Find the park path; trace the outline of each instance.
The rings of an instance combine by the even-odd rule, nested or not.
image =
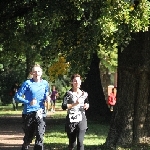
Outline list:
[[[16,115],[18,116],[10,116],[4,117],[0,117],[0,150],[21,150],[21,146],[23,141],[22,141],[24,134],[23,135],[22,124],[22,120],[21,115]],[[33,147],[32,145],[31,148]]]
[[[21,146],[23,142],[23,136],[24,136],[22,128],[22,120],[21,115],[16,115],[14,116],[0,117],[0,150],[21,150]],[[29,150],[33,150],[33,144],[35,143],[32,143],[30,148],[29,149]],[[48,120],[50,117],[50,115],[48,115],[47,118]]]

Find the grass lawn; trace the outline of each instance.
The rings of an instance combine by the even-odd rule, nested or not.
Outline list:
[[[45,134],[44,141],[45,145],[48,149],[49,150],[66,150],[68,145],[68,139],[65,131],[64,130],[65,121],[66,111],[62,111],[61,108],[61,103],[56,103],[56,111],[55,113],[49,112],[47,118],[50,122],[47,126],[47,130]],[[88,123],[89,130],[86,133],[84,142],[86,150],[93,148],[95,149],[105,142],[107,136],[109,125],[105,124],[102,124],[97,122],[93,122],[89,120]],[[23,107],[22,106],[20,103],[19,106],[18,111],[13,111],[12,106],[11,104],[7,106],[0,106],[0,115],[1,117],[5,116],[21,116]]]
[[[101,147],[101,146],[105,141],[107,136],[108,130],[108,125],[96,124],[95,124],[91,122],[90,121],[88,125],[89,129],[86,133],[84,141],[85,149],[86,150],[96,150],[96,149]],[[66,150],[67,148],[68,143],[68,139],[64,130],[64,124],[60,124],[56,125],[52,125],[51,128],[52,129],[49,129],[45,136],[45,141],[44,139],[47,148],[53,150]]]
[[[65,121],[66,111],[56,111],[56,113],[52,114],[51,115],[51,116],[53,120],[54,118],[53,123],[49,124],[48,129],[45,135],[45,139],[44,139],[46,147],[51,150],[66,150],[68,145],[68,139],[66,135],[65,128],[64,129]],[[88,121],[88,128],[89,128],[87,132],[86,133],[84,141],[85,149],[86,150],[95,150],[99,147],[104,143],[105,143],[106,138],[108,133],[109,125],[105,123],[94,122],[89,120]]]
[[[1,118],[3,116],[17,116],[22,114],[22,110],[23,108],[22,104],[19,104],[18,109],[19,110],[15,111],[14,112],[12,104],[10,104],[6,106],[0,106],[0,114]]]
[[[45,150],[67,150],[68,143],[68,139],[66,133],[64,129],[65,121],[66,111],[62,111],[61,107],[61,103],[56,103],[56,111],[55,113],[49,112],[47,116],[47,124],[46,131],[44,139]],[[92,119],[87,118],[88,120],[88,126],[89,130],[86,133],[84,141],[85,149],[86,150],[105,150],[104,146],[103,145],[105,142],[108,134],[109,128],[109,123],[107,123],[102,119],[104,118],[99,119],[96,121],[90,120]],[[0,117],[15,116],[21,116],[23,107],[20,103],[18,111],[13,111],[12,106],[11,104],[7,106],[0,106]],[[150,147],[149,147],[146,145],[142,146],[135,146],[131,148],[117,148],[114,150],[150,150]]]
[[[44,141],[46,146],[49,150],[67,150],[68,143],[68,139],[66,134],[64,126],[65,124],[66,111],[64,111],[60,110],[61,106],[61,105],[59,102],[57,105],[57,109],[55,113],[50,113],[52,120],[53,118],[53,123],[50,123],[47,131],[45,135]],[[84,141],[85,149],[86,150],[94,150],[98,149],[100,150],[102,146],[101,145],[106,142],[105,141],[108,133],[109,125],[104,122],[103,123],[99,121],[94,122],[89,120],[88,121],[88,130],[86,133]]]

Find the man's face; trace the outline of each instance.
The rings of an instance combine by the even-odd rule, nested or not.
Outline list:
[[[80,88],[81,84],[81,81],[80,77],[75,77],[72,82],[73,87],[76,88]]]
[[[40,79],[42,75],[42,69],[39,67],[33,67],[32,71],[31,75],[32,74],[34,79]]]

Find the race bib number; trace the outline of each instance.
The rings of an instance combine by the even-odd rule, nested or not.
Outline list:
[[[44,117],[46,117],[46,114],[44,110],[43,109],[39,109],[36,114],[36,117],[39,117],[41,119]]]
[[[77,113],[72,114],[74,113],[70,114],[69,115],[70,122],[78,122],[82,121],[82,116],[81,112]]]

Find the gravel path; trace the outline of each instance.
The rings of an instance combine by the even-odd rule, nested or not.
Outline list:
[[[0,117],[0,150],[21,150],[21,146],[23,142],[23,138],[24,134],[22,128],[22,120],[21,115],[17,115],[15,116],[10,116],[4,117]],[[47,125],[46,130],[48,130],[49,126],[48,124],[51,124],[53,121],[53,125],[55,121],[52,118],[52,114],[50,114],[47,116],[46,123]],[[33,150],[34,140],[33,141],[33,142],[30,147],[29,150]]]
[[[22,129],[22,119],[20,114],[20,116],[18,115],[19,116],[8,117],[10,116],[6,117],[0,117],[0,150],[21,150],[21,146],[23,141],[22,140],[24,135]],[[33,146],[32,145],[30,149],[32,149]]]

